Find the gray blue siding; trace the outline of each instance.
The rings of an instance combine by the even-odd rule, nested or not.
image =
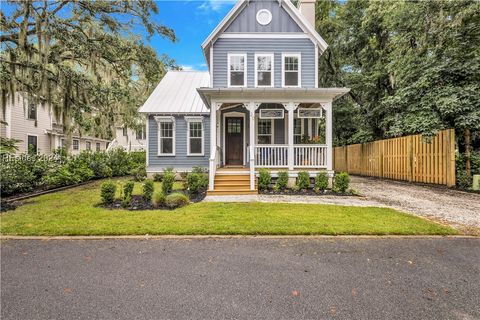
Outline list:
[[[263,52],[274,53],[274,87],[282,87],[282,53],[301,53],[301,86],[307,88],[311,88],[315,87],[315,47],[311,40],[306,38],[292,39],[242,39],[220,38],[213,44],[213,87],[228,87],[227,79],[228,73],[228,53],[247,53],[247,83],[248,87],[255,87],[254,78],[255,80],[254,54]]]
[[[264,32],[302,32],[301,28],[298,25],[290,16],[283,7],[279,6],[278,0],[265,0],[261,1],[251,1],[246,7],[228,27],[225,32],[229,33]],[[272,22],[265,26],[259,24],[256,20],[256,13],[262,9],[268,9],[272,14]]]
[[[159,172],[168,167],[173,167],[176,171],[189,170],[195,166],[199,166],[208,168],[210,149],[210,122],[209,115],[203,115],[204,135],[204,156],[187,156],[187,123],[184,119],[185,115],[181,115],[175,116],[176,122],[176,155],[170,157],[158,156],[158,125],[154,118],[154,115],[149,115],[148,120],[149,131],[148,140],[148,155],[149,165],[147,169],[150,172]],[[187,116],[191,116],[194,114],[190,114]]]

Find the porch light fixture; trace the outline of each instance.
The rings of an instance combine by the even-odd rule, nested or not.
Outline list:
[[[256,19],[258,23],[264,26],[269,24],[272,20],[272,15],[270,11],[266,9],[262,9],[257,12]]]

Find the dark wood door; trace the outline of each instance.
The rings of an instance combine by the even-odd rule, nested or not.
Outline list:
[[[225,149],[226,165],[242,165],[243,163],[243,125],[243,118],[237,117],[226,117],[226,124]]]

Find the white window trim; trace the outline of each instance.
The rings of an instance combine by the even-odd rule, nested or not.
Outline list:
[[[27,106],[26,115],[26,120],[34,121],[38,121],[38,108],[37,104],[33,104],[35,107],[35,117],[37,118],[30,118],[30,105],[32,104],[28,104]]]
[[[299,118],[296,116],[294,116],[294,121],[296,120],[300,120],[300,129],[301,127],[300,139],[304,139],[303,138],[305,134],[305,127],[304,118]],[[295,145],[295,136],[297,136],[300,134],[295,134],[295,124],[294,126],[293,132],[294,142]],[[301,142],[298,144],[302,144]]]
[[[247,54],[245,53],[228,53],[227,66],[227,75],[228,87],[247,87],[247,69],[248,71],[247,62]],[[231,85],[231,74],[230,65],[231,57],[235,57],[233,56],[240,56],[244,57],[244,85],[240,86],[235,85]]]
[[[255,59],[254,63],[255,67],[255,87],[274,87],[274,62],[274,53],[255,53]],[[271,84],[269,85],[263,86],[265,85],[258,85],[258,62],[257,58],[260,57],[270,57],[271,59]]]
[[[155,120],[157,123],[157,145],[158,147],[157,156],[162,157],[166,157],[175,156],[176,154],[176,122],[174,117],[172,116],[154,116]],[[160,124],[162,123],[172,123],[172,153],[161,153],[161,147]]]
[[[185,120],[187,124],[187,156],[196,157],[204,156],[204,141],[205,129],[205,125],[203,121],[203,116],[184,116]],[[202,127],[201,146],[201,153],[191,153],[190,150],[190,123],[201,123]]]
[[[28,153],[29,148],[28,137],[31,136],[36,137],[37,141],[37,147],[36,154],[39,154],[39,141],[38,136],[39,138],[38,134],[33,134],[27,133],[26,136],[26,153]]]
[[[259,117],[256,117],[255,126],[255,131],[256,141],[255,139],[256,145],[263,146],[273,145],[275,144],[274,141],[275,123],[274,119],[260,119]],[[258,125],[260,120],[264,121],[268,121],[269,120],[271,123],[271,134],[270,132],[271,139],[271,143],[269,144],[260,144],[258,141],[259,134],[258,131]],[[268,136],[268,134],[262,134],[259,136]]]
[[[80,140],[78,139],[72,139],[72,150],[76,151],[80,151]],[[74,149],[74,141],[78,141],[78,149]]]
[[[92,141],[88,141],[90,140],[86,141],[85,142],[85,150],[89,150],[92,151]],[[90,143],[90,149],[87,148],[87,143]]]
[[[282,62],[281,60],[282,68],[282,87],[289,88],[300,88],[302,83],[301,80],[301,69],[302,71],[301,64],[301,53],[282,53]],[[285,83],[285,58],[287,57],[297,57],[298,59],[298,85],[296,86],[286,86]]]

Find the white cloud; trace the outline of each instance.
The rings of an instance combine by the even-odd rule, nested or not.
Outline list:
[[[186,71],[190,71],[194,70],[194,67],[190,65],[182,65],[180,66],[182,70]]]
[[[210,11],[214,11],[217,12],[221,10],[226,6],[236,2],[236,0],[205,0],[207,1],[202,1],[202,3],[196,8],[198,9],[206,12]]]

